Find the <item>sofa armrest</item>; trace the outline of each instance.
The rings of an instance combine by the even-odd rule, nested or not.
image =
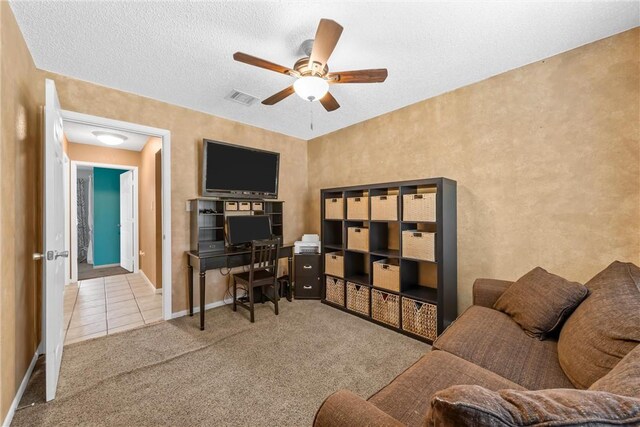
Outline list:
[[[493,279],[477,279],[473,285],[473,304],[490,308],[492,308],[495,303],[502,294],[513,282]]]
[[[372,427],[379,426],[400,427],[404,425],[369,402],[347,390],[341,390],[334,393],[327,398],[316,413],[314,421],[314,427],[341,427],[364,426]]]

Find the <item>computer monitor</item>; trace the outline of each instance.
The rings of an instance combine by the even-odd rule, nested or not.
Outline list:
[[[237,215],[237,216],[227,216],[227,240],[230,245],[240,245],[248,243],[254,240],[261,240],[270,239],[272,236],[270,216],[266,215]]]

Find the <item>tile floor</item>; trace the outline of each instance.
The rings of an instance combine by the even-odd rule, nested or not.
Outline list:
[[[67,330],[65,344],[72,343],[130,329],[162,320],[162,294],[155,294],[154,288],[146,282],[140,274],[124,274],[120,275],[83,280],[65,287],[64,304],[64,319]]]

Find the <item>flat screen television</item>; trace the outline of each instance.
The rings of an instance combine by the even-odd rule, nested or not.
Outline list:
[[[219,197],[273,199],[278,197],[279,153],[272,152],[239,146],[212,140],[203,139],[202,196]]]
[[[254,240],[261,240],[270,239],[272,235],[270,217],[267,215],[235,215],[227,217],[227,240],[230,245],[239,245],[249,243]]]

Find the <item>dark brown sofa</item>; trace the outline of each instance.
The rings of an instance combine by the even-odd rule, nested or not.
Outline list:
[[[591,292],[554,337],[543,340],[527,335],[510,316],[492,308],[495,302],[512,282],[479,278],[473,285],[473,304],[433,343],[433,349],[382,389],[366,400],[346,390],[339,391],[328,397],[317,412],[314,425],[319,427],[330,426],[412,426],[423,425],[434,394],[455,385],[478,385],[490,390],[598,389],[589,387],[619,381],[613,378],[607,381],[607,373],[634,348],[637,349],[625,359],[625,377],[640,378],[640,296],[640,269],[634,264],[615,262],[585,285]],[[640,398],[640,382],[632,382],[624,387],[607,389],[635,398]],[[591,359],[582,356],[592,351]],[[577,358],[581,365],[572,364]],[[577,337],[583,344],[575,344]]]

